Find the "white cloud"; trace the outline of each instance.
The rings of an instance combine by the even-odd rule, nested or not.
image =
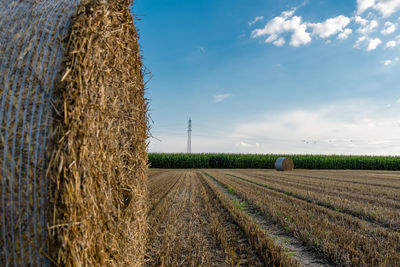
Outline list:
[[[390,16],[396,12],[400,10],[400,0],[357,0],[357,13],[360,14],[371,8],[376,10],[380,12],[384,18],[386,18]]]
[[[366,36],[362,36],[358,38],[354,46],[352,47],[357,48],[359,48],[362,42],[363,43],[366,39],[367,41],[367,37]]]
[[[262,16],[258,16],[256,17],[250,22],[248,22],[248,25],[251,26],[257,22],[262,20],[265,18]]]
[[[371,33],[378,33],[378,29],[381,19],[374,12],[370,12],[364,17],[359,16],[367,10],[372,9],[381,12],[384,17],[400,10],[400,0],[357,0],[357,15],[351,18],[341,15],[331,18],[321,22],[311,23],[303,20],[303,17],[295,15],[296,8],[283,12],[266,23],[265,28],[258,28],[252,31],[251,36],[253,38],[265,37],[265,43],[271,43],[276,46],[284,46],[288,41],[290,45],[296,47],[310,43],[313,37],[318,37],[323,39],[327,39],[335,35],[337,40],[345,40],[356,31],[360,36],[354,46],[359,48],[363,43],[367,51],[375,50],[382,42],[380,36],[371,38]],[[386,21],[379,33],[386,35],[393,34],[397,29],[397,23]],[[385,47],[393,47],[398,44],[392,40],[386,43]],[[350,23],[352,20],[360,26],[354,28]],[[285,39],[288,34],[291,41]],[[328,44],[332,41],[328,40],[323,43]]]
[[[363,18],[359,16],[356,16],[355,18],[355,22],[363,26],[366,26],[369,22],[368,20]]]
[[[344,32],[342,32],[338,35],[337,39],[342,40],[347,39],[349,36],[350,35],[352,34],[352,29],[348,28],[347,28],[342,31]]]
[[[385,24],[385,28],[380,32],[385,35],[386,35],[394,33],[396,29],[396,25],[390,22],[386,22]]]
[[[313,29],[312,33],[317,35],[322,38],[327,38],[338,33],[338,32],[342,32],[345,27],[350,23],[350,19],[342,15],[341,15],[334,18],[330,18],[323,22],[317,23],[309,23],[306,25]]]
[[[367,51],[375,50],[382,42],[379,38],[375,38],[373,39],[369,39],[369,43],[367,49]]]
[[[297,47],[298,46],[308,44],[312,40],[309,33],[307,32],[306,31],[307,26],[304,24],[299,24],[296,28],[291,38],[290,44],[293,46]],[[301,16],[299,22],[300,23],[301,21]]]
[[[367,21],[367,23],[366,24],[363,20],[362,23],[362,24],[360,23],[363,26],[358,29],[358,31],[359,33],[365,35],[371,32],[377,28],[379,24],[378,23],[376,20],[370,20],[372,21]]]
[[[392,60],[385,60],[383,64],[385,65],[383,66],[388,66],[392,64]]]
[[[273,42],[274,45],[278,46],[282,46],[286,43],[285,42],[284,38],[280,37],[279,39]]]
[[[374,50],[383,42],[378,38],[376,38],[372,39],[365,36],[360,36],[353,47],[356,48],[360,48],[363,43],[367,44],[366,46],[366,50],[369,51]]]
[[[397,103],[400,103],[400,97],[397,101]]]
[[[214,102],[217,103],[221,102],[228,98],[232,96],[232,94],[220,94],[216,95],[212,98],[214,98]]]
[[[357,0],[357,13],[360,14],[361,14],[368,9],[374,6],[375,4],[375,0]]]
[[[396,45],[396,41],[392,40],[393,41],[388,41],[385,46],[387,48],[395,47]]]
[[[274,45],[281,45],[285,39],[279,41],[281,34],[286,33],[292,33],[290,45],[297,47],[297,46],[304,45],[311,42],[311,38],[310,33],[306,32],[307,26],[305,23],[302,23],[302,18],[297,16],[293,16],[294,10],[284,12],[279,16],[274,18],[267,23],[264,28],[260,29],[256,29],[252,32],[251,37],[254,38],[265,36],[268,36],[265,42],[270,43],[278,40]]]
[[[373,8],[381,12],[384,18],[386,18],[390,16],[394,13],[400,10],[400,0],[377,0],[377,4]]]

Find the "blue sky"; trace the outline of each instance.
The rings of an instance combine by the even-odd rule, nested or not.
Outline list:
[[[193,119],[192,152],[348,154],[399,155],[400,146],[400,0],[325,0],[293,1],[271,0],[135,0],[134,12],[141,20],[136,22],[140,37],[140,43],[144,64],[153,74],[147,85],[147,96],[150,100],[150,114],[154,122],[149,147],[149,152],[186,152],[187,123],[189,116]]]

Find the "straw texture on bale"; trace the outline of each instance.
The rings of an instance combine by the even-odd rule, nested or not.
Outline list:
[[[0,119],[1,127],[0,156],[2,169],[0,185],[1,205],[0,261],[6,265],[45,266],[53,264],[63,266],[137,266],[143,264],[147,234],[147,208],[146,181],[147,165],[146,142],[147,134],[146,119],[147,103],[144,97],[142,69],[137,33],[132,19],[130,0],[56,0],[30,1],[2,0],[0,4],[0,61],[1,86]]]
[[[137,266],[143,264],[147,229],[147,207],[146,184],[147,161],[146,146],[147,131],[146,124],[146,104],[144,93],[137,33],[130,13],[129,0],[86,1],[79,6],[72,25],[67,45],[67,53],[64,65],[65,70],[60,87],[63,110],[61,147],[56,156],[58,175],[54,184],[58,186],[56,191],[55,229],[60,242],[56,247],[61,247],[57,253],[57,262],[71,266],[79,265],[92,266],[98,265]]]
[[[292,171],[294,167],[294,163],[292,159],[287,157],[281,157],[276,160],[275,165],[276,170],[281,171]]]

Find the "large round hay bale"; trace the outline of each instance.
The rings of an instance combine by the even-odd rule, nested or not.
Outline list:
[[[145,100],[138,37],[132,18],[130,0],[2,0],[0,4],[0,132],[0,162],[1,168],[0,195],[0,265],[25,266],[102,266],[106,265],[125,266],[136,266],[144,264],[144,259],[147,231],[147,202],[146,179],[147,165],[146,142],[147,135],[146,118],[147,104]]]
[[[287,157],[281,157],[276,160],[275,165],[276,170],[281,171],[292,171],[294,167],[294,163],[292,159]]]

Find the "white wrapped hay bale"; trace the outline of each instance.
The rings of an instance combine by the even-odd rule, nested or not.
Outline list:
[[[147,232],[147,215],[146,177],[147,165],[146,140],[147,135],[146,116],[147,106],[144,93],[138,37],[131,13],[131,0],[0,0],[0,163],[1,167],[0,190],[0,266],[47,266],[53,264],[64,266],[100,266],[112,264],[118,266],[143,265]]]
[[[292,171],[294,167],[294,163],[293,160],[287,157],[281,157],[276,160],[275,165],[276,170],[281,171]]]

